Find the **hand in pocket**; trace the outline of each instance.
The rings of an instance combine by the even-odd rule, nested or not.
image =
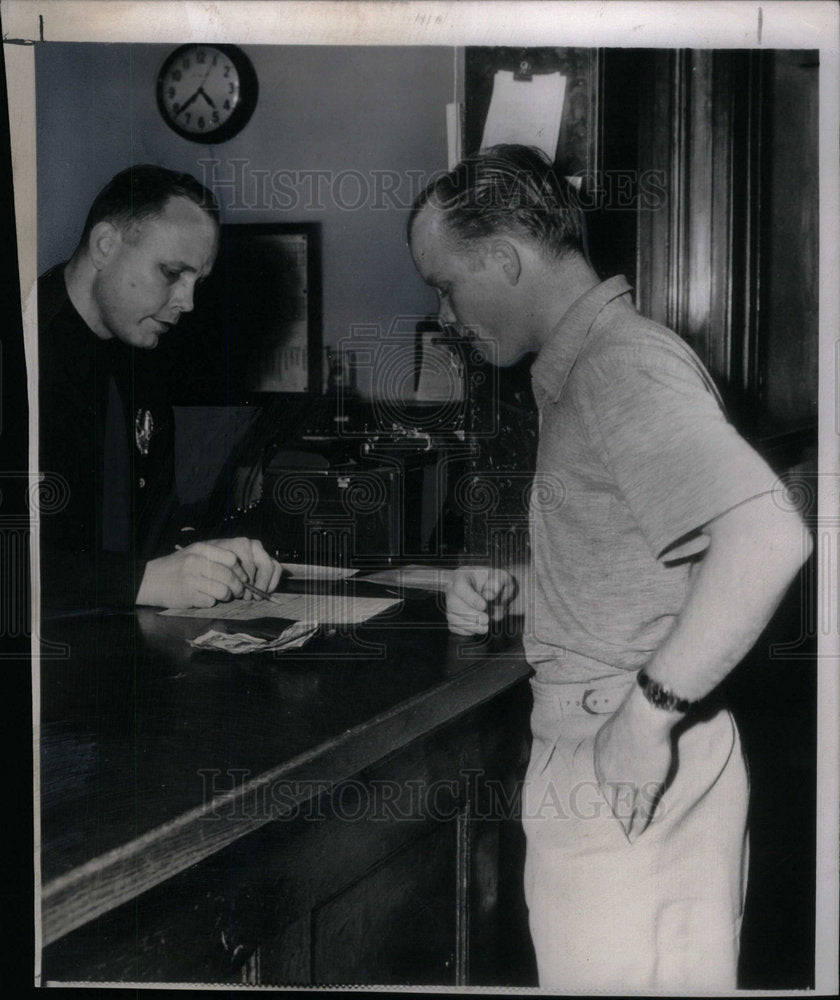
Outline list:
[[[675,761],[672,745],[672,730],[679,717],[671,718],[671,713],[660,712],[638,697],[635,687],[617,711],[604,723],[594,739],[594,770],[601,791],[631,843],[646,830],[651,821],[660,798],[672,777]]]

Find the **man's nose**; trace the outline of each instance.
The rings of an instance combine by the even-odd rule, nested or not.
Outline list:
[[[192,282],[186,280],[182,280],[177,283],[173,289],[173,293],[170,299],[170,304],[173,308],[177,308],[181,312],[189,312],[193,310],[194,304],[194,286]]]
[[[440,299],[438,313],[441,323],[447,325],[452,325],[457,323],[457,319],[448,301],[448,300]]]

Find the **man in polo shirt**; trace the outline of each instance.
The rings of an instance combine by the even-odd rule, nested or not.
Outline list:
[[[538,151],[503,145],[467,160],[420,195],[409,220],[409,241],[418,272],[439,294],[441,319],[469,335],[502,367],[535,352],[532,377],[540,419],[540,439],[530,513],[531,564],[526,571],[467,566],[457,571],[446,596],[449,627],[459,634],[484,633],[520,590],[526,614],[525,651],[533,670],[532,754],[522,799],[527,843],[525,889],[541,987],[571,989],[734,989],[746,867],[747,780],[737,732],[730,714],[704,700],[754,643],[811,548],[800,519],[780,499],[775,475],[728,423],[712,381],[690,349],[674,334],[637,314],[625,279],[599,280],[583,253],[580,220],[567,189]]]

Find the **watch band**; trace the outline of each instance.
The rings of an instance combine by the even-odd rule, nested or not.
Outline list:
[[[655,707],[666,711],[687,713],[696,703],[682,698],[666,687],[650,678],[643,668],[637,675],[637,683],[642,690],[647,700]]]

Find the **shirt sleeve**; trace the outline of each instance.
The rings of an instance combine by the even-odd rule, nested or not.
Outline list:
[[[656,558],[674,558],[674,549],[712,520],[749,499],[780,487],[776,474],[729,423],[717,399],[706,383],[700,363],[663,349],[642,360],[639,352],[620,351],[590,366],[580,381],[579,410],[594,444]]]

